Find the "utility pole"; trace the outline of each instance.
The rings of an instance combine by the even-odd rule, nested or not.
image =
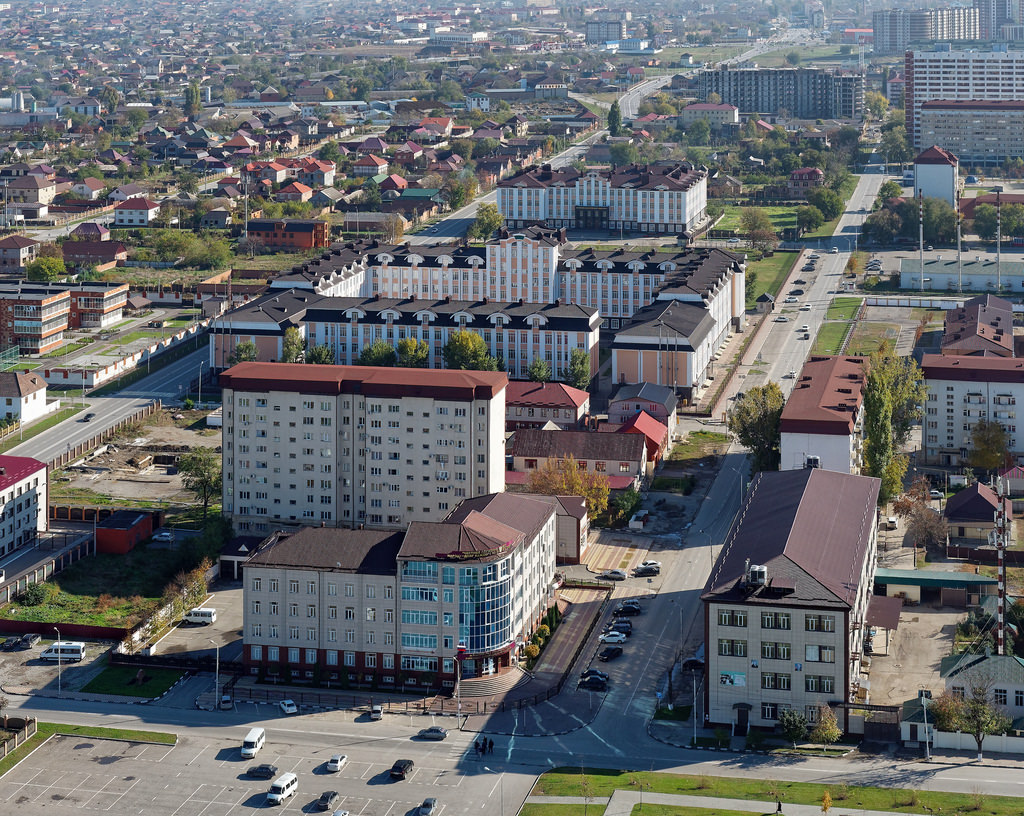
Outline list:
[[[919,190],[918,194],[919,208],[919,250],[920,272],[920,291],[924,291],[925,268],[924,265],[924,248],[923,225],[923,191]]]
[[[1006,504],[1009,500],[1007,496],[1007,480],[999,476],[996,481],[996,490],[998,498],[998,505],[995,515],[995,529],[990,535],[990,539],[997,552],[997,630],[996,634],[997,655],[1001,656],[1005,655],[1005,604],[1006,586],[1005,563],[1005,550],[1007,545],[1008,527],[1006,515]]]
[[[960,204],[961,192],[958,187],[956,195],[957,240],[958,279],[958,293],[963,293],[962,282],[962,245],[961,241],[962,237],[962,218]]]
[[[998,295],[1001,290],[1001,198],[1002,186],[994,187],[997,198],[996,202],[997,222],[997,243],[996,247],[997,273],[997,277],[996,294]]]

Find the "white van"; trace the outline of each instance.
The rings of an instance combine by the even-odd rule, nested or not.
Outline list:
[[[370,716],[370,720],[383,720],[383,710],[382,705],[378,704],[371,705]]]
[[[208,625],[214,623],[217,618],[215,608],[198,607],[188,611],[183,617],[183,623],[193,624]]]
[[[245,738],[241,750],[241,756],[245,759],[252,759],[264,745],[265,741],[265,730],[261,727],[254,727],[250,729]]]
[[[84,642],[56,641],[44,650],[40,655],[41,659],[57,662],[79,662],[84,658],[86,651],[86,646]]]
[[[267,805],[280,805],[289,797],[295,794],[297,790],[297,775],[289,772],[282,775],[273,782],[267,795]]]

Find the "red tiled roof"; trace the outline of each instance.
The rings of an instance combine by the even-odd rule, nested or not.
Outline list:
[[[149,211],[160,207],[159,203],[150,200],[143,197],[129,198],[115,207],[116,210],[144,210]]]
[[[506,406],[524,405],[579,409],[589,402],[590,395],[586,392],[561,383],[540,383],[528,381],[510,381],[506,390]]]
[[[951,153],[937,146],[933,145],[922,152],[914,159],[914,164],[946,165],[957,166],[959,162],[957,157]]]
[[[643,410],[633,415],[617,429],[617,433],[640,433],[647,439],[649,452],[652,449],[656,451],[665,443],[668,433],[668,427]]]

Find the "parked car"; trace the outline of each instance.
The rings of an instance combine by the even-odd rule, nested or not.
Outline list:
[[[162,531],[155,534],[152,539],[154,542],[165,543],[173,543],[174,539],[173,533],[169,531]]]
[[[34,633],[26,633],[21,637],[19,647],[21,649],[30,649],[36,645],[41,641],[41,635]]]
[[[783,302],[787,304],[797,303],[799,299],[793,296],[789,296],[785,298]]]
[[[618,569],[610,569],[612,570],[607,570],[601,573],[598,577],[602,579],[616,581],[623,581],[628,577],[624,570]]]
[[[263,779],[274,779],[278,774],[279,770],[277,766],[270,764],[259,764],[261,765],[250,766],[246,772],[248,777]]]
[[[789,318],[783,315],[778,315],[774,320],[774,322],[785,323],[785,322],[789,322]]]
[[[931,489],[929,492],[930,497],[933,499],[940,499],[944,498],[944,493],[940,490],[935,489]]]
[[[628,598],[621,601],[620,604],[622,606],[631,606],[641,609],[640,601],[635,598]]]
[[[804,290],[799,288],[795,288],[789,291],[789,296],[801,296],[804,294]]]
[[[803,279],[797,279],[793,281],[795,285],[806,285],[807,281]]]
[[[348,762],[348,755],[340,754],[335,755],[332,755],[326,764],[326,769],[328,772],[335,773],[343,769]]]
[[[282,713],[286,715],[293,715],[299,713],[296,704],[290,699],[280,700],[279,706]]]
[[[602,651],[598,656],[599,660],[607,662],[621,656],[623,654],[623,650],[621,646],[609,646]]]
[[[324,811],[331,810],[340,803],[340,797],[337,791],[326,791],[321,794],[316,803],[317,810]]]
[[[834,246],[829,250],[830,254],[839,254],[839,250],[838,247]]]
[[[583,680],[578,684],[578,688],[594,691],[607,691],[607,680],[595,676],[591,676]]]
[[[233,700],[230,694],[223,694],[219,702],[219,708],[222,710],[232,710],[234,706]]]
[[[434,816],[438,809],[438,804],[436,798],[426,798],[419,808],[419,816]]]
[[[605,627],[605,632],[620,632],[628,637],[632,634],[632,625],[630,621],[623,619],[615,619]]]
[[[807,256],[809,260],[816,260],[820,258],[820,254],[816,253],[812,253]]]
[[[390,776],[394,779],[406,779],[408,775],[412,770],[414,766],[413,760],[407,759],[400,759],[395,762],[390,770]]]
[[[645,560],[638,566],[645,567],[656,567],[660,569],[662,565],[661,561],[655,560]]]
[[[740,243],[740,239],[733,237],[735,238],[730,238],[727,243],[731,245],[739,244]]]
[[[589,677],[598,677],[607,681],[610,676],[606,673],[597,669],[590,668],[580,674],[580,681],[584,680]]]
[[[612,614],[617,617],[628,616],[634,616],[639,615],[643,612],[639,607],[620,605],[615,607]]]
[[[627,636],[623,632],[611,631],[602,634],[599,638],[600,642],[614,644],[620,644],[626,642]]]
[[[448,732],[445,728],[438,726],[433,726],[419,731],[418,735],[419,739],[441,741],[447,738]]]
[[[21,642],[21,638],[17,636],[13,636],[5,639],[1,645],[0,643],[0,650],[5,651],[12,651],[15,649],[20,647]]]

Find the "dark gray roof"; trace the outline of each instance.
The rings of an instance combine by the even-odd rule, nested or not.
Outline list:
[[[520,429],[514,433],[512,455],[521,457],[558,459],[572,455],[578,460],[597,460],[631,462],[643,461],[646,442],[642,434],[593,433],[582,431],[555,431],[536,429]]]
[[[270,567],[291,568],[384,575],[394,575],[396,570],[396,558],[401,546],[403,534],[398,532],[325,527],[306,527],[291,535],[282,534],[277,541],[262,549],[248,563],[252,565]]]
[[[669,414],[676,408],[677,398],[671,387],[651,383],[643,382],[641,383],[623,384],[609,401],[613,403],[618,401],[643,400],[660,404],[664,406]]]
[[[511,548],[523,544],[526,539],[522,531],[504,524],[477,511],[470,511],[459,522],[414,522],[408,527],[398,558],[435,560],[480,561],[491,560],[505,554]]]
[[[445,520],[446,522],[461,523],[473,512],[478,512],[525,534],[527,542],[533,540],[539,533],[556,508],[547,500],[555,498],[509,493],[495,493],[466,500],[459,504]]]
[[[659,300],[635,312],[629,322],[616,334],[613,344],[618,347],[629,347],[631,338],[662,337],[666,349],[682,352],[695,350],[714,330],[717,322],[702,304],[676,301]]]
[[[877,516],[878,479],[818,469],[757,473],[701,597],[706,601],[850,608],[858,595],[860,577]],[[768,567],[769,585],[756,591],[742,584],[746,563]]]

